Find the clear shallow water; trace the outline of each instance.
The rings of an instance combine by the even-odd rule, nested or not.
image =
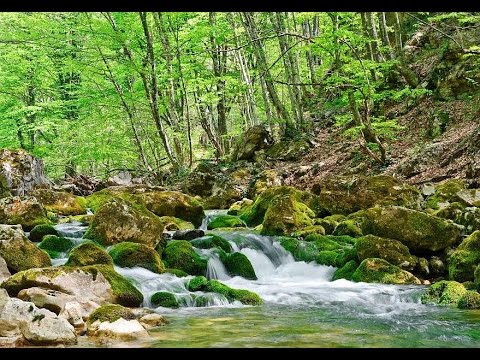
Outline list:
[[[237,302],[231,303],[220,294],[198,292],[192,293],[187,290],[187,282],[194,277],[179,278],[171,274],[156,274],[142,268],[116,268],[117,272],[130,279],[145,296],[143,306],[153,308],[149,299],[156,291],[168,291],[175,294],[181,306],[179,309],[155,308],[157,312],[166,316],[171,324],[151,331],[151,340],[121,346],[156,347],[480,347],[480,311],[469,311],[424,305],[418,300],[425,287],[356,283],[345,280],[330,281],[334,268],[313,263],[298,262],[276,242],[275,237],[266,237],[244,232],[224,232],[219,234],[228,239],[235,251],[240,251],[248,257],[258,277],[256,281],[247,280],[237,276],[232,278],[226,274],[221,263],[207,251],[199,250],[200,254],[209,260],[209,276],[220,276],[222,282],[234,288],[242,288],[254,291],[262,297],[264,305],[255,307],[245,306]],[[67,236],[75,237],[82,233],[76,223],[67,228],[63,224],[57,227]],[[100,346],[84,337],[78,346]]]

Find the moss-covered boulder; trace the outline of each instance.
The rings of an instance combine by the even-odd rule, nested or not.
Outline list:
[[[474,273],[477,267],[480,263],[480,231],[476,231],[466,238],[461,243],[448,259],[448,264],[449,278],[460,282],[469,281],[474,281]]]
[[[200,257],[195,251],[191,243],[184,240],[171,240],[167,245],[163,253],[163,259],[167,268],[173,268],[182,270],[191,275],[205,275],[207,267],[207,260]]]
[[[299,159],[308,152],[310,148],[310,144],[304,139],[299,139],[301,140],[281,141],[276,143],[271,146],[266,152],[267,157],[275,160],[294,161]]]
[[[200,226],[205,215],[203,208],[199,202],[194,198],[188,195],[174,191],[157,191],[153,192],[149,192],[138,194],[145,203],[147,209],[158,216],[173,216],[192,223],[196,227]]]
[[[465,226],[466,234],[470,234],[475,231],[480,230],[480,207],[465,207],[460,213],[456,213],[453,221],[458,224]]]
[[[219,236],[211,234],[206,235],[206,236],[189,241],[194,247],[204,249],[208,249],[216,247],[221,249],[227,253],[231,253],[233,250],[231,244],[225,239]]]
[[[178,300],[174,294],[169,292],[161,291],[162,292],[157,292],[153,294],[150,300],[152,304],[156,307],[178,308],[179,306]]]
[[[312,192],[318,195],[322,206],[332,214],[342,214],[346,215],[363,209],[367,209],[377,205],[382,206],[396,205],[414,209],[419,209],[422,198],[420,192],[415,187],[402,183],[393,177],[381,175],[368,177],[359,175],[353,175],[349,176],[335,176],[313,185]]]
[[[273,144],[273,139],[269,132],[264,125],[255,125],[242,134],[238,140],[232,151],[231,158],[233,162],[241,160],[253,160],[257,151],[268,148]]]
[[[108,304],[99,307],[91,313],[87,321],[87,326],[91,326],[95,321],[99,321],[100,323],[105,322],[113,322],[121,318],[128,320],[132,320],[136,318],[134,313],[130,309],[120,305],[116,304]]]
[[[352,281],[359,282],[393,284],[421,284],[421,281],[409,272],[402,269],[397,266],[391,264],[384,259],[374,258],[369,258],[362,261],[351,277]]]
[[[398,240],[382,238],[372,235],[368,235],[358,239],[355,245],[359,260],[362,261],[368,258],[380,258],[385,260],[394,265],[396,265],[403,269],[412,271],[417,263],[417,258],[411,255],[408,248],[399,241]]]
[[[291,234],[294,237],[300,238],[304,238],[309,235],[314,234],[321,235],[325,235],[326,231],[324,227],[320,225],[314,225],[306,227],[300,230],[298,230]]]
[[[332,280],[334,281],[340,279],[342,279],[351,280],[353,274],[357,268],[359,264],[356,260],[350,260],[342,267],[337,269],[333,275]]]
[[[106,246],[127,241],[145,244],[153,248],[160,240],[163,231],[163,227],[158,217],[146,209],[139,207],[120,198],[113,198],[102,205],[97,211],[94,216],[91,224],[84,237],[94,240],[102,245]]]
[[[2,256],[11,272],[17,272],[33,268],[51,266],[51,261],[49,255],[40,249],[27,239],[21,227],[17,225],[0,225],[0,258]]]
[[[131,242],[124,242],[115,245],[109,250],[109,254],[112,258],[115,264],[121,267],[142,267],[156,273],[162,273],[166,270],[159,254],[153,249],[145,245]]]
[[[434,194],[428,197],[425,206],[426,208],[437,209],[444,207],[450,203],[457,202],[463,203],[464,202],[461,198],[457,196],[457,193],[467,188],[465,180],[461,179],[449,179],[441,183],[436,186]]]
[[[206,229],[211,230],[219,228],[228,228],[245,227],[245,224],[239,217],[231,215],[222,215],[215,218],[210,222],[208,224]]]
[[[114,271],[113,267],[108,265],[91,265],[93,266],[73,267],[55,267],[35,268],[19,272],[11,277],[1,285],[6,289],[11,296],[16,296],[21,290],[36,287],[59,291],[77,297],[79,301],[90,300],[99,304],[110,303],[115,303],[129,307],[138,307],[143,301],[143,296],[141,292],[125,278]]]
[[[395,239],[401,242],[409,248],[412,253],[422,253],[437,252],[460,242],[464,231],[464,227],[456,224],[451,221],[443,219],[418,211],[396,206],[389,207],[377,207],[360,211],[350,216],[353,219],[358,222],[364,235],[371,234],[381,237]]]
[[[480,294],[479,292],[470,290],[471,291],[468,291],[462,296],[458,302],[457,306],[461,309],[480,309]]]
[[[0,224],[14,225],[19,224],[27,231],[31,231],[35,226],[42,224],[51,224],[51,221],[47,218],[47,213],[43,206],[33,197],[8,197],[0,200]]]
[[[163,216],[159,218],[159,219],[162,224],[164,228],[164,230],[172,231],[179,230],[194,230],[195,226],[190,222],[171,216]]]
[[[427,304],[452,305],[457,305],[459,301],[462,297],[467,291],[463,285],[455,281],[447,281],[443,280],[435,283],[428,288],[427,292],[422,295],[421,299],[422,303]]]
[[[476,269],[474,273],[474,282],[477,289],[480,290],[480,264]]]
[[[224,284],[216,280],[210,280],[205,287],[205,291],[218,293],[225,296],[229,301],[239,301],[245,305],[259,305],[263,304],[263,300],[255,293],[248,290],[239,289],[235,289],[231,288]]]
[[[113,261],[111,256],[101,247],[97,244],[91,241],[87,241],[77,246],[70,251],[68,259],[64,266],[75,266],[102,265],[106,265],[113,266]]]
[[[36,197],[40,204],[42,204],[45,209],[54,213],[67,216],[85,214],[87,210],[87,203],[84,197],[78,196],[71,193],[42,188],[34,190],[31,194]]]
[[[248,206],[252,205],[254,201],[250,199],[246,198],[243,198],[243,199],[236,202],[229,207],[227,214],[230,215],[239,215],[241,211],[247,207]]]
[[[42,240],[45,235],[53,235],[57,236],[59,235],[57,231],[52,225],[48,224],[42,224],[34,227],[31,231],[29,235],[29,239],[32,241],[37,242],[43,241]]]
[[[45,251],[49,254],[51,258],[57,258],[61,257],[62,253],[68,252],[74,245],[73,241],[67,238],[59,236],[53,235],[47,235],[43,237],[43,239],[38,246],[39,248]]]
[[[243,254],[239,252],[234,252],[236,253],[228,254],[222,261],[226,269],[231,276],[240,276],[247,279],[252,280],[257,280],[257,277],[253,268],[248,258]]]
[[[276,170],[272,169],[268,169],[263,171],[259,175],[255,176],[249,188],[249,195],[252,199],[255,198],[269,188],[278,186],[282,186],[284,181],[283,177],[280,176]]]
[[[197,276],[188,280],[186,285],[188,290],[191,292],[199,291],[203,291],[206,287],[208,282],[207,278],[204,276]]]
[[[293,238],[287,237],[282,237],[280,241],[281,246],[286,250],[291,253],[296,261],[303,261],[308,262],[315,261],[319,251],[315,244],[312,242],[304,241]]]
[[[339,236],[345,235],[353,237],[358,237],[362,236],[362,231],[355,221],[353,220],[345,220],[341,222],[335,227],[335,228],[332,235]]]
[[[181,278],[181,277],[185,277],[190,276],[187,273],[181,270],[177,269],[170,268],[166,268],[164,272],[167,273],[169,273]]]

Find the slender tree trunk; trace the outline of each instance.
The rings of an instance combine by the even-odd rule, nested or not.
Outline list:
[[[379,63],[385,61],[379,50],[379,39],[376,26],[374,14],[375,13],[369,12],[366,13],[367,24],[367,28],[372,39],[372,51],[375,61]]]
[[[385,12],[381,12],[378,14],[380,26],[383,45],[387,48],[388,53],[390,60],[395,60],[395,54],[394,49],[391,44],[390,41],[389,37],[387,24]]]
[[[366,37],[369,37],[369,32],[367,26],[366,12],[362,12],[360,13],[361,17],[362,27],[363,32]],[[372,48],[372,42],[368,40],[367,45],[367,55],[369,59],[373,62],[375,61]],[[378,79],[377,75],[374,69],[370,69],[370,73],[372,77],[376,82]]]

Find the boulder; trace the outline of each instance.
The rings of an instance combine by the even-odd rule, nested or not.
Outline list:
[[[459,202],[464,202],[461,198],[456,194],[466,189],[466,182],[462,179],[449,179],[437,185],[436,185],[434,194],[428,197],[425,206],[426,208],[437,209],[444,207],[450,203]]]
[[[43,237],[46,235],[53,235],[57,236],[59,235],[57,231],[52,225],[48,224],[42,224],[36,226],[31,230],[29,235],[29,239],[34,242],[38,242],[42,241]]]
[[[231,215],[222,215],[215,218],[210,222],[208,224],[206,229],[211,230],[219,228],[230,228],[243,227],[247,226],[245,224],[239,217]]]
[[[164,228],[164,230],[171,231],[185,231],[194,230],[195,226],[190,222],[171,216],[163,216],[159,218]]]
[[[106,246],[127,241],[145,244],[153,248],[160,240],[161,235],[163,231],[163,227],[158,217],[144,207],[140,207],[120,198],[113,198],[100,206],[96,212],[90,225],[84,237],[94,240],[102,245]]]
[[[194,229],[196,230],[178,230],[172,235],[172,239],[177,240],[193,240],[204,236],[205,234],[204,230],[198,229]]]
[[[51,262],[47,253],[38,248],[26,238],[25,234],[20,225],[0,225],[0,255],[5,261],[9,269],[14,272],[35,268],[50,266]]]
[[[87,333],[89,336],[96,337],[113,339],[125,341],[139,340],[149,338],[149,334],[138,320],[127,320],[120,318],[113,322],[98,322],[94,323],[88,328]]]
[[[231,156],[233,162],[241,160],[253,160],[256,153],[261,150],[269,147],[273,144],[273,139],[268,131],[264,125],[255,125],[247,130],[239,139],[237,143],[233,149]]]
[[[352,280],[351,279],[353,274],[357,268],[359,264],[356,260],[349,260],[344,266],[339,268],[334,272],[332,280],[333,281],[340,279]]]
[[[83,301],[82,303],[75,301],[65,303],[59,315],[61,317],[65,319],[74,327],[77,334],[82,335],[86,332],[87,326],[85,321],[90,315],[93,311],[99,307],[99,305],[93,302],[89,301]]]
[[[0,284],[11,276],[10,272],[8,269],[8,268],[7,264],[3,258],[3,257],[0,256]]]
[[[208,234],[206,236],[189,241],[194,247],[202,249],[218,248],[223,250],[226,253],[230,253],[234,251],[230,243],[225,239],[221,237],[216,235]]]
[[[59,236],[53,235],[45,235],[42,241],[38,244],[38,248],[39,248],[47,252],[52,259],[63,257],[74,245],[73,241],[67,238]]]
[[[155,313],[150,313],[152,314],[147,314],[143,316],[138,319],[141,325],[147,330],[156,327],[163,326],[167,324],[168,324],[168,320],[163,316],[159,314]]]
[[[200,257],[195,251],[191,243],[184,240],[171,240],[167,245],[162,255],[166,266],[169,268],[179,269],[191,275],[205,275],[207,267],[207,260]]]
[[[396,265],[405,270],[412,271],[417,263],[417,259],[409,253],[409,249],[398,240],[382,238],[372,235],[368,235],[358,239],[355,245],[359,260],[362,261],[368,258],[380,258],[385,260],[394,265]]]
[[[47,213],[41,204],[33,197],[9,197],[0,200],[0,223],[3,224],[13,225],[20,224],[27,231],[32,230],[36,225],[45,224],[50,224],[50,221],[47,217]]]
[[[448,259],[448,264],[449,279],[461,282],[470,281],[474,281],[474,273],[477,267],[480,263],[480,230],[477,230],[462,241],[460,245],[455,250]]]
[[[338,176],[329,178],[319,183],[314,184],[312,188],[312,192],[320,197],[320,205],[331,214],[340,214],[347,215],[363,209],[367,209],[377,205],[384,206],[389,206],[393,205],[402,206],[413,209],[420,209],[420,205],[422,197],[418,189],[412,186],[403,183],[392,177],[381,175],[369,177],[358,175],[350,176]]]
[[[242,253],[238,252],[234,252],[236,253],[227,254],[221,259],[226,269],[231,276],[240,276],[246,279],[253,280],[258,280],[252,265],[248,258]]]
[[[0,197],[12,195],[15,196],[24,196],[32,189],[37,186],[44,185],[49,185],[52,183],[45,177],[43,161],[29,154],[23,150],[16,150],[0,149]]]
[[[265,152],[268,158],[276,160],[293,161],[297,161],[308,152],[310,148],[310,144],[304,139],[299,140],[281,141],[274,144]]]
[[[457,305],[459,301],[462,297],[467,291],[463,285],[455,281],[439,281],[429,287],[427,292],[422,295],[421,299],[422,303],[427,304],[450,305]]]
[[[480,294],[479,292],[470,290],[465,293],[460,299],[457,304],[458,308],[463,309],[480,309]]]
[[[87,241],[75,247],[70,251],[67,262],[66,261],[65,266],[84,266],[100,264],[113,266],[114,261],[110,255],[101,247],[97,244],[91,241]]]
[[[251,198],[255,198],[269,188],[277,186],[282,186],[284,182],[283,177],[279,176],[276,170],[272,169],[267,169],[262,172],[257,176],[256,176],[254,180],[253,185],[250,186],[249,190],[249,194]],[[231,214],[234,215],[236,214]]]
[[[62,191],[55,191],[51,189],[37,189],[31,192],[31,193],[46,210],[61,215],[69,216],[86,214],[87,210],[86,201],[84,197],[76,196],[71,193]]]
[[[466,234],[470,234],[475,231],[480,230],[480,207],[467,207],[462,210],[455,213],[452,220],[456,223],[465,226]]]
[[[456,224],[449,220],[446,220],[418,211],[396,206],[378,207],[360,211],[350,216],[350,218],[356,221],[359,225],[364,235],[370,234],[382,237],[394,239],[399,241],[406,245],[412,253],[419,253],[438,252],[450,246],[454,246],[461,241],[464,231],[464,227]]]
[[[231,288],[224,284],[216,280],[209,280],[205,286],[203,291],[212,292],[218,293],[224,296],[230,301],[238,301],[245,305],[259,305],[263,304],[263,300],[255,293],[248,290],[239,289],[235,289]]]
[[[227,214],[230,215],[239,215],[241,211],[247,207],[248,206],[252,205],[254,202],[253,200],[247,198],[243,198],[243,199],[232,204],[228,210]]]
[[[409,272],[401,269],[397,266],[391,264],[385,260],[377,258],[369,258],[362,261],[351,277],[352,281],[359,282],[393,284],[421,284],[421,281]]]
[[[117,266],[124,267],[136,267],[136,266],[144,268],[156,273],[162,273],[166,270],[159,254],[153,249],[145,245],[131,242],[122,242],[111,247],[109,254]]]
[[[177,300],[176,296],[172,293],[164,291],[160,291],[162,292],[157,292],[153,294],[150,300],[153,306],[157,307],[178,308],[179,306],[178,300]]]

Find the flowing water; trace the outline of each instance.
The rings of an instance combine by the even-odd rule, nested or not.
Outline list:
[[[420,297],[426,287],[357,283],[344,280],[330,281],[335,268],[312,263],[298,262],[280,246],[274,237],[261,236],[245,231],[225,232],[215,231],[228,240],[235,251],[239,251],[248,257],[259,280],[253,281],[238,277],[230,277],[216,254],[210,250],[196,250],[209,261],[206,277],[219,279],[230,287],[248,289],[259,294],[265,302],[263,306],[245,306],[237,302],[231,303],[220,294],[187,291],[187,283],[193,276],[179,278],[171,274],[156,274],[142,268],[125,268],[115,267],[116,271],[131,280],[145,296],[143,306],[153,308],[149,299],[156,291],[167,291],[175,294],[180,304],[180,309],[155,308],[157,312],[163,314],[170,320],[170,324],[151,331],[151,340],[133,345],[149,347],[480,347],[480,311],[468,311],[420,304]],[[66,236],[79,238],[85,229],[78,224],[56,226]],[[203,225],[205,229],[209,221],[221,212],[209,213]],[[86,342],[79,346],[92,346]]]

